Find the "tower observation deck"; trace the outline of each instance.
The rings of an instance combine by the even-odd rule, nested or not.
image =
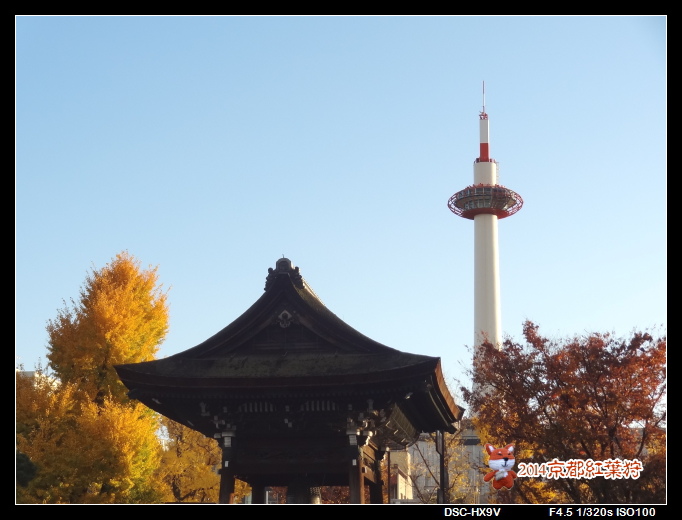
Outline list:
[[[454,194],[448,201],[448,206],[451,211],[458,216],[472,220],[479,214],[490,214],[495,215],[499,219],[505,218],[514,214],[521,209],[523,202],[522,198],[515,192],[503,186],[494,184],[476,184],[468,187]]]
[[[455,214],[461,217],[473,220],[477,215],[484,214],[496,215],[498,219],[505,218],[514,214],[520,210],[523,204],[522,197],[515,192],[497,183],[498,177],[498,165],[496,161],[489,157],[489,127],[488,116],[484,107],[479,116],[481,137],[480,150],[480,156],[474,161],[474,180],[475,184],[457,192],[448,201],[448,207]]]

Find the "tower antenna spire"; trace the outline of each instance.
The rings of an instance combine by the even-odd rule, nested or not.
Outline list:
[[[485,81],[483,81],[482,84],[482,103],[483,101],[482,109],[482,113],[485,114]]]

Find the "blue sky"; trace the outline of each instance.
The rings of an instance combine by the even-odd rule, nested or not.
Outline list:
[[[478,154],[478,118],[483,80],[490,123],[491,156],[500,163],[500,182],[523,196],[524,209],[499,224],[503,332],[520,341],[523,320],[534,320],[546,336],[559,338],[592,332],[611,332],[624,337],[635,329],[667,328],[667,216],[666,17],[463,17],[37,17],[19,16],[16,21],[15,264],[15,361],[30,369],[47,354],[46,324],[69,299],[76,298],[90,268],[100,268],[125,249],[147,266],[157,266],[160,280],[169,291],[170,331],[158,354],[165,357],[198,344],[234,320],[262,294],[267,269],[282,255],[289,257],[330,310],[365,335],[399,350],[441,357],[449,382],[460,379],[470,363],[473,335],[473,223],[449,212],[447,198],[473,182],[473,162]]]

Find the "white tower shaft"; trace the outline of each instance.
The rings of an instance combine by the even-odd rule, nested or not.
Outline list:
[[[479,214],[474,219],[474,259],[475,265],[474,272],[474,345],[478,346],[487,340],[494,345],[500,345],[502,340],[499,263],[498,242],[498,216],[487,214]]]
[[[474,346],[481,345],[485,340],[489,341],[494,345],[498,345],[502,342],[498,234],[498,217],[493,214],[479,214],[474,217],[474,260],[475,264],[474,285],[475,290],[474,305]],[[480,119],[480,155],[474,164],[474,186],[479,185],[493,186],[497,184],[497,163],[489,157],[489,121],[484,111]]]

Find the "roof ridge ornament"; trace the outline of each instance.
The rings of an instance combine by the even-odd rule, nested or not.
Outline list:
[[[294,267],[292,263],[288,258],[283,257],[277,260],[275,269],[271,268],[268,268],[268,273],[264,289],[267,291],[277,277],[283,274],[287,274],[290,278],[294,286],[300,289],[304,289],[304,281],[299,271],[299,267]]]

